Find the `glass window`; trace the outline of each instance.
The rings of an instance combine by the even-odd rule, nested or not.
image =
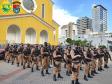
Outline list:
[[[75,30],[73,30],[73,36],[75,36]]]
[[[67,38],[67,30],[65,30],[66,36]]]
[[[42,4],[42,18],[46,17],[45,16],[45,6],[46,5]]]

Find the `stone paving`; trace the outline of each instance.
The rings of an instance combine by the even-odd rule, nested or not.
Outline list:
[[[34,73],[33,71],[32,73],[30,68],[28,68],[24,70],[23,71],[22,67],[18,67],[15,65],[11,65],[11,63],[7,63],[2,61],[0,63],[0,84],[70,84],[71,80],[70,82],[70,77],[66,76],[65,73],[66,70],[63,68],[62,67],[62,71],[61,73],[64,78],[62,79],[58,79],[57,83],[56,81],[55,83],[52,79],[52,74],[50,75],[45,75],[45,77],[43,77],[40,75],[40,71],[34,70]],[[91,79],[90,78],[88,82],[87,82],[83,80],[83,71],[80,72],[80,79],[79,79],[81,84],[112,84],[112,63],[110,62],[109,66],[111,67],[108,69],[104,69],[106,70],[98,73],[100,74],[98,74]],[[52,73],[52,68],[48,71]]]

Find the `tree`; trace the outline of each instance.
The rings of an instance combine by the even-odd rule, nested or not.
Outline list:
[[[81,45],[81,40],[77,40],[73,43],[76,45]]]
[[[106,46],[104,45],[100,45],[99,48],[106,48]]]
[[[66,41],[68,44],[72,45],[73,43],[73,42],[71,38],[67,38]]]
[[[87,40],[83,40],[82,42],[81,40],[81,46],[83,46],[83,47],[87,45]]]

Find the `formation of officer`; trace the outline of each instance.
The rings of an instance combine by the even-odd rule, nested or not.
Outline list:
[[[17,64],[18,68],[19,66],[23,66],[23,69],[30,68],[31,68],[31,72],[34,72],[35,66],[37,71],[41,70],[40,71],[41,76],[43,76],[44,78],[45,74],[51,75],[49,74],[51,74],[49,70],[51,67],[53,77],[53,81],[57,81],[58,78],[65,78],[60,74],[63,72],[62,69],[61,70],[63,64],[65,64],[66,72],[65,74],[71,78],[71,84],[80,84],[79,79],[80,81],[79,76],[81,68],[82,68],[84,73],[84,77],[83,77],[85,81],[88,81],[89,78],[92,78],[96,75],[94,74],[98,74],[99,70],[100,72],[106,70],[103,68],[109,68],[108,62],[110,58],[110,60],[112,60],[108,50],[105,48],[86,47],[76,46],[71,46],[61,47],[60,45],[56,46],[52,46],[46,42],[42,45],[36,44],[33,45],[29,44],[12,44],[14,45],[7,44],[5,48],[5,61],[12,64]],[[52,68],[51,66],[52,64]]]

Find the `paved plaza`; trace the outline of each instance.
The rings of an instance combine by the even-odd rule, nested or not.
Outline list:
[[[40,74],[40,71],[34,70],[34,73],[33,71],[32,73],[30,68],[28,68],[24,70],[23,69],[22,67],[18,67],[15,65],[11,65],[11,63],[7,63],[3,61],[0,61],[0,84],[70,84],[71,80],[70,82],[70,77],[66,76],[65,73],[66,70],[63,67],[62,69],[62,73],[61,73],[64,78],[62,79],[60,79],[56,82],[55,83],[52,79],[52,73],[51,75],[47,75],[44,77],[43,78]],[[83,80],[83,71],[80,72],[80,83],[83,84],[112,84],[112,63],[110,62],[109,64],[110,68],[108,69],[104,69],[106,70],[98,73],[100,74],[98,74],[91,79],[90,78],[88,82],[87,82]],[[52,72],[52,67],[50,70],[51,74]]]

